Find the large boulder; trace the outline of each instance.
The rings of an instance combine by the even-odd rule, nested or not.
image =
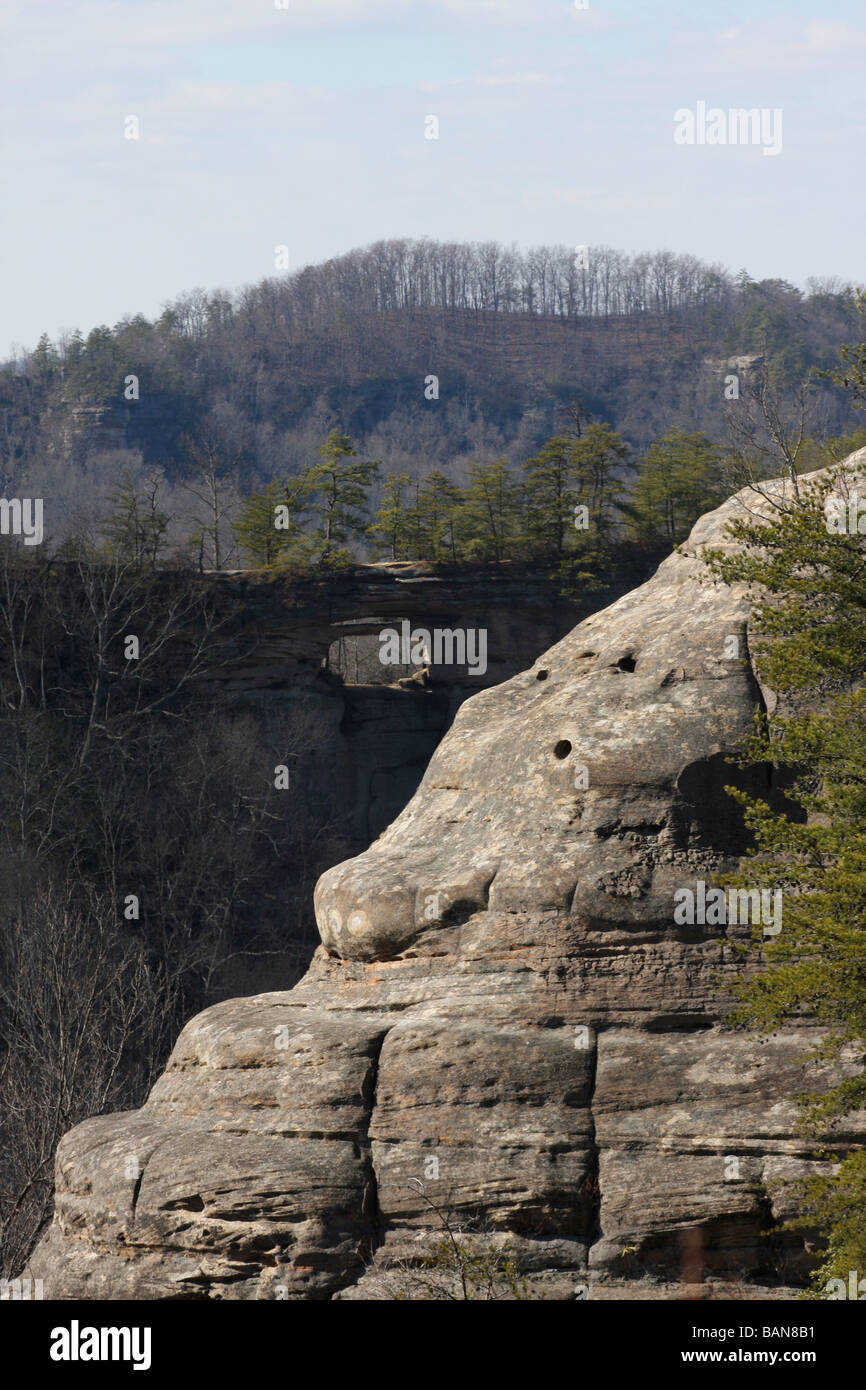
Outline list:
[[[747,843],[741,817],[723,788],[735,780],[776,795],[766,770],[739,773],[728,761],[765,698],[750,663],[749,596],[708,580],[700,548],[725,543],[725,523],[761,500],[743,493],[697,523],[688,543],[643,586],[586,620],[519,675],[463,704],[408,807],[366,852],[326,872],[315,891],[322,947],[295,990],[222,1003],[190,1021],[141,1111],[92,1119],[68,1134],[58,1150],[56,1217],[31,1262],[49,1297],[385,1298],[444,1227],[473,1225],[493,1252],[507,1243],[539,1297],[665,1297],[701,1280],[743,1297],[792,1296],[807,1267],[802,1240],[767,1232],[790,1212],[790,1182],[814,1166],[811,1147],[796,1131],[793,1096],[818,1079],[808,1026],[781,1031],[764,1043],[723,1026],[731,984],[745,967],[736,946],[750,926],[675,922],[674,895],[735,867]]]

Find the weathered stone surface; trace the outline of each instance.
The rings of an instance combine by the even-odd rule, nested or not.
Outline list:
[[[441,1228],[438,1211],[462,1224],[483,1217],[486,1241],[519,1255],[536,1297],[689,1297],[698,1285],[744,1297],[791,1297],[805,1270],[802,1242],[766,1231],[790,1212],[790,1181],[816,1165],[808,1144],[796,1134],[791,1097],[815,1081],[808,1027],[792,1028],[763,1043],[723,1027],[731,983],[744,967],[734,945],[749,926],[675,925],[674,892],[734,866],[745,844],[742,825],[723,789],[736,775],[725,759],[743,736],[762,697],[748,659],[749,599],[742,591],[700,582],[699,546],[722,541],[724,524],[743,505],[736,498],[698,523],[684,552],[669,557],[650,582],[579,625],[527,670],[464,703],[409,806],[367,852],[325,873],[315,895],[323,947],[293,992],[231,1001],[192,1019],[142,1111],[90,1121],[67,1135],[58,1153],[57,1214],[31,1268],[53,1297],[388,1298],[391,1268],[417,1260]],[[864,1116],[838,1136],[841,1146],[866,1132]]]
[[[516,673],[592,608],[592,599],[564,598],[548,575],[507,566],[486,575],[477,570],[444,575],[419,562],[361,564],[328,580],[283,580],[255,572],[209,574],[198,582],[211,587],[218,607],[225,606],[222,659],[203,684],[218,705],[253,710],[277,739],[302,727],[301,747],[293,738],[292,775],[295,798],[310,809],[330,806],[348,840],[348,850],[366,847],[406,805],[459,705],[470,696]],[[487,664],[484,671],[455,666],[431,668],[421,681],[396,681],[402,667],[390,673],[391,684],[346,684],[323,666],[339,638],[373,638],[386,626],[399,626],[403,619],[415,628],[485,627]],[[610,581],[609,598],[631,586],[624,573]],[[387,680],[390,674],[376,663],[378,675]]]

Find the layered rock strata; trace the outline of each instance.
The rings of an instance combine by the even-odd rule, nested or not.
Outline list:
[[[583,622],[523,672],[463,704],[408,807],[366,852],[326,872],[315,891],[322,946],[296,989],[222,1003],[189,1022],[148,1102],[139,1112],[95,1118],[68,1134],[58,1150],[56,1218],[31,1262],[49,1297],[384,1299],[448,1221],[519,1258],[533,1295],[548,1298],[675,1297],[697,1283],[739,1297],[791,1297],[807,1269],[803,1242],[777,1229],[791,1208],[791,1181],[814,1167],[811,1147],[796,1131],[793,1097],[820,1078],[806,1056],[814,1034],[806,1024],[761,1041],[723,1026],[731,985],[745,967],[736,947],[749,925],[676,924],[673,895],[735,867],[747,843],[736,806],[723,789],[740,775],[728,762],[764,698],[750,663],[748,594],[707,581],[699,550],[725,541],[725,523],[756,499],[741,495],[705,518],[649,582]],[[775,795],[769,775],[758,768],[744,783]],[[836,1138],[842,1149],[866,1131],[854,1121]]]

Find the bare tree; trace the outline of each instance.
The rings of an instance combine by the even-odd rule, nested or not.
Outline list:
[[[739,398],[727,401],[726,410],[730,444],[728,467],[731,490],[736,491],[748,486],[769,500],[770,494],[764,485],[768,479],[783,475],[791,485],[794,497],[799,498],[800,492],[798,479],[801,458],[807,441],[814,408],[811,373],[789,394],[773,384],[769,357],[765,349],[754,364],[741,371]]]
[[[72,1126],[91,1115],[141,1100],[152,1079],[146,1059],[159,1056],[152,1043],[161,1026],[162,1002],[140,944],[133,938],[119,939],[114,905],[78,880],[42,880],[29,884],[29,891],[5,889],[2,906],[3,929],[0,935],[0,1265],[4,1278],[17,1274],[51,1212],[53,1156],[59,1139]]]
[[[182,480],[181,486],[204,506],[206,519],[199,524],[199,533],[202,539],[201,565],[204,543],[208,543],[210,567],[218,571],[223,568],[227,552],[234,544],[229,523],[238,504],[237,468],[242,452],[236,447],[228,454],[225,441],[211,426],[206,426],[196,438],[184,436],[181,443],[194,471]]]

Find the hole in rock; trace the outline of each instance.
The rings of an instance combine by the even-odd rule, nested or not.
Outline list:
[[[714,1025],[713,1019],[704,1015],[684,1013],[680,1014],[659,1014],[645,1023],[645,1031],[649,1033],[681,1032],[711,1029]]]
[[[547,679],[549,674],[548,670],[542,669],[537,672],[536,679],[539,681],[543,681]]]
[[[597,653],[593,651],[584,651],[579,654],[579,659],[591,658],[597,656]]]
[[[164,1210],[171,1211],[177,1210],[181,1211],[200,1212],[204,1210],[205,1205],[203,1199],[200,1194],[196,1194],[189,1196],[184,1196],[177,1199],[170,1200],[162,1204]]]
[[[461,899],[448,906],[441,916],[440,925],[444,927],[462,926],[476,913],[483,910],[486,905],[486,900]]]
[[[570,741],[566,740],[560,740],[555,746],[553,751],[556,758],[561,760],[567,757],[572,750],[572,745]]]
[[[630,653],[620,658],[616,665],[617,669],[627,672],[634,672],[636,665],[636,660]]]

